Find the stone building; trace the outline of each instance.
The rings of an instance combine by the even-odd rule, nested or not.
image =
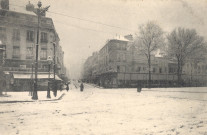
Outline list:
[[[34,68],[36,55],[36,48],[37,30],[38,24],[37,15],[31,11],[36,7],[30,3],[26,4],[21,7],[13,7],[8,4],[10,0],[0,0],[0,38],[2,45],[6,47],[3,69],[5,71],[7,71],[12,74],[14,78],[14,83],[10,85],[17,90],[29,90],[31,89],[28,82],[34,78]],[[38,62],[38,79],[46,80],[41,82],[45,82],[44,85],[48,79],[48,69],[50,63],[52,68],[53,64],[49,62],[49,58],[51,62],[54,57],[54,48],[53,44],[55,43],[56,63],[56,72],[57,76],[56,79],[61,80],[60,77],[64,77],[66,71],[63,60],[64,58],[64,53],[59,43],[60,40],[53,23],[53,20],[45,16],[41,16],[40,23],[39,41]],[[51,78],[53,78],[52,73],[52,69],[51,67]]]
[[[104,46],[100,49],[98,53],[96,53],[89,57],[85,63],[84,72],[84,80],[88,82],[92,82],[104,87],[136,87],[138,83],[142,83],[142,84],[147,86],[148,82],[148,78],[149,70],[151,71],[152,87],[156,87],[173,86],[176,84],[177,78],[177,68],[176,59],[170,58],[165,55],[158,49],[156,53],[152,54],[151,59],[151,69],[148,69],[147,59],[136,47],[133,43],[133,39],[132,35],[128,35],[123,37],[122,36],[118,36],[114,38],[108,40]],[[207,79],[206,74],[207,68],[205,60],[201,60],[194,62],[189,58],[183,68],[183,74],[182,74],[185,85],[196,83],[196,86],[201,81],[202,85],[206,84]]]

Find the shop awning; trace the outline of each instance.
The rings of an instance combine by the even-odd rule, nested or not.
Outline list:
[[[14,78],[17,79],[31,79],[31,74],[13,74]]]
[[[32,75],[30,74],[19,74],[15,73],[13,75],[15,80],[16,79],[31,79],[32,77]],[[47,74],[38,74],[37,78],[40,79],[49,79],[49,75]],[[63,80],[61,79],[56,75],[55,74],[55,79],[58,80]],[[53,79],[54,77],[54,76],[52,73],[50,76],[50,79]],[[33,73],[33,78],[35,78],[35,76]]]
[[[38,77],[40,79],[49,79],[49,75],[47,74],[39,74]],[[58,80],[63,80],[61,79],[56,75],[55,74],[55,79]],[[52,73],[50,76],[50,79],[53,79],[54,77],[54,75]]]

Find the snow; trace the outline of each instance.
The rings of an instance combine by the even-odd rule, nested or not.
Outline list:
[[[138,93],[135,89],[102,89],[91,86],[85,84],[85,88],[83,92],[73,86],[70,86],[71,89],[67,93],[62,100],[47,102],[30,102],[6,104],[0,104],[0,131],[2,135],[11,135],[15,134],[26,135],[34,135],[38,134],[45,135],[95,135],[99,134],[108,135],[141,135],[145,134],[152,135],[158,134],[165,135],[169,134],[172,135],[176,134],[187,135],[202,135],[207,134],[206,127],[207,129],[207,109],[206,104],[207,88],[164,88],[148,89],[144,88],[142,92]]]
[[[124,37],[125,36],[119,35],[117,36],[116,36],[113,38],[109,40],[115,40],[124,41],[128,41],[126,42],[130,41]]]
[[[28,1],[19,0],[19,1],[14,0],[10,0],[10,5],[9,10],[22,13],[26,14],[35,15],[35,13],[31,12],[26,10],[26,6],[28,3]]]
[[[31,94],[28,92],[3,92],[4,96],[2,97],[0,97],[0,103],[4,101],[4,102],[9,101],[18,101],[16,102],[20,101],[20,102],[24,101],[28,102],[26,101],[34,101],[31,98],[31,96],[28,96]],[[65,93],[64,91],[58,91],[57,95],[55,98],[52,91],[50,91],[51,98],[49,99],[47,97],[47,91],[38,91],[38,99],[39,101],[43,100],[53,100],[58,99],[61,95]]]

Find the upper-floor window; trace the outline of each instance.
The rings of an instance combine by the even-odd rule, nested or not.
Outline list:
[[[106,65],[108,65],[108,56],[106,56]]]
[[[159,68],[159,73],[162,73],[162,68]]]
[[[7,39],[6,32],[6,28],[2,27],[0,27],[0,39],[2,40],[6,40]]]
[[[126,56],[127,55],[123,54],[118,53],[117,56],[117,61],[120,62],[125,62],[126,60]]]
[[[119,61],[120,63],[121,59],[119,52],[117,55],[117,61]]]
[[[41,48],[40,57],[41,60],[47,60],[47,49],[45,48]]]
[[[43,32],[41,32],[41,43],[47,43],[48,41],[48,37],[47,33]]]
[[[13,29],[13,35],[12,39],[15,40],[20,40],[20,30],[18,29]]]
[[[126,45],[124,44],[120,44],[121,48],[121,50],[126,50]]]
[[[27,31],[27,41],[29,41],[33,42],[34,40],[34,31],[28,30]]]
[[[122,61],[126,61],[126,55],[124,54],[122,54]]]
[[[18,46],[13,46],[13,58],[20,58],[20,47]]]
[[[157,72],[156,71],[156,68],[153,68],[153,73]]]
[[[140,72],[141,71],[141,67],[137,67],[136,72]]]
[[[120,66],[117,66],[117,72],[120,72]]]
[[[126,72],[126,67],[124,66],[120,66],[120,72]]]
[[[26,59],[32,59],[33,57],[33,47],[27,47]]]

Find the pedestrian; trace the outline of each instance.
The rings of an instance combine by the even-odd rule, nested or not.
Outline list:
[[[80,85],[80,91],[83,92],[84,86],[82,82]]]
[[[3,92],[6,86],[6,84],[5,75],[3,71],[0,71],[0,95],[3,95]]]
[[[142,89],[142,85],[139,81],[137,88],[137,92],[141,92]]]
[[[60,86],[60,91],[64,90],[63,89],[63,83],[61,81]]]
[[[69,88],[69,83],[66,83],[66,89],[68,92]]]

